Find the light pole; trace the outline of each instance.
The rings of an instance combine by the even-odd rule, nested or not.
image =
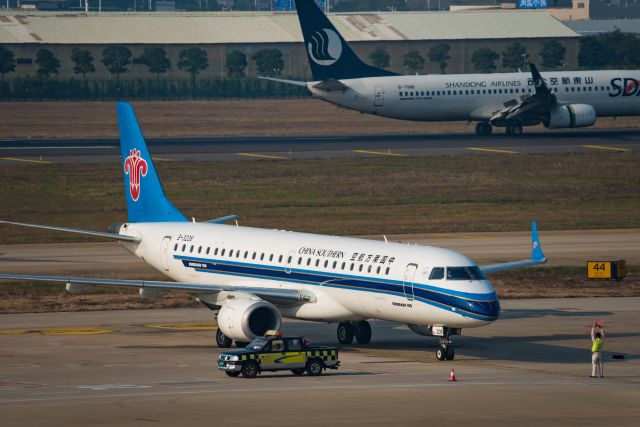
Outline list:
[[[527,66],[527,59],[529,55],[529,54],[525,52],[525,53],[522,54],[523,60],[523,71],[526,70]]]

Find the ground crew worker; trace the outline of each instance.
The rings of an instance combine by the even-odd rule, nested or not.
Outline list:
[[[604,339],[604,331],[600,325],[595,321],[591,331],[592,347],[592,375],[591,373],[590,378],[603,377],[603,361]]]

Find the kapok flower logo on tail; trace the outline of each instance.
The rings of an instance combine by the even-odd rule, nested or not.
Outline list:
[[[136,202],[139,198],[141,190],[141,177],[146,176],[148,169],[148,165],[145,159],[142,158],[140,150],[134,149],[130,150],[129,155],[124,162],[124,171],[126,175],[129,175],[129,189],[132,200]]]

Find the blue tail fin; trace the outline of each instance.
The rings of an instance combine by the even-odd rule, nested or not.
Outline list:
[[[152,160],[147,148],[133,109],[127,102],[117,102],[117,111],[120,134],[124,180],[129,222],[183,222],[187,220],[171,203],[166,197],[163,190]]]
[[[537,228],[537,224],[534,219],[532,222],[532,249],[531,258],[537,261],[546,259],[542,250],[539,237]]]
[[[346,79],[398,75],[389,71],[371,66],[361,61],[313,0],[295,0],[298,15],[306,49],[314,80],[337,79]]]

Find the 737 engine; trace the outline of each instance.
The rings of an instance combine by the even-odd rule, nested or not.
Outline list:
[[[547,116],[543,120],[544,126],[548,128],[568,128],[585,127],[593,125],[597,118],[595,109],[591,105],[585,104],[568,104],[570,105],[557,106],[550,109]]]
[[[279,330],[282,322],[282,317],[278,309],[272,304],[264,300],[248,299],[237,299],[227,301],[219,311],[217,319],[219,329],[223,332],[225,336],[237,341],[248,342],[259,336],[264,336],[267,330]]]

